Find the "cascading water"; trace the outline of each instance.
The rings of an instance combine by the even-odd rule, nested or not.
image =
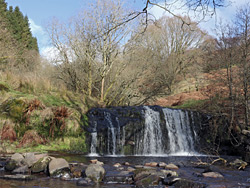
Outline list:
[[[195,132],[191,130],[190,120],[187,111],[169,109],[167,108],[163,108],[163,112],[165,117],[166,125],[168,132],[169,142],[169,146],[170,154],[181,153],[179,154],[193,153],[195,152],[194,147],[194,141],[193,137]]]
[[[162,147],[163,149],[162,142],[162,133],[160,125],[160,113],[151,109],[147,106],[144,107],[145,111],[145,124],[144,133],[143,138],[144,136],[143,142],[142,155],[152,155],[163,154]]]
[[[88,129],[90,130],[91,134],[90,151],[93,156],[97,151],[101,154],[108,155],[157,155],[180,154],[184,155],[191,154],[195,154],[195,150],[200,133],[199,131],[203,128],[202,119],[207,118],[207,116],[201,116],[196,112],[175,109],[163,108],[156,106],[141,106],[137,107],[117,107],[106,109],[97,108],[92,110],[88,115],[90,121]]]
[[[97,156],[98,155],[96,150],[97,146],[97,132],[93,132],[92,134],[91,132],[91,139],[90,154],[88,155],[93,156]]]

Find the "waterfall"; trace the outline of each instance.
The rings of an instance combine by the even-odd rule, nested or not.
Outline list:
[[[143,147],[142,154],[145,155],[154,155],[163,154],[162,150],[163,146],[162,141],[162,133],[160,125],[160,113],[149,108],[149,107],[146,106],[144,107],[145,111],[145,123],[143,143]]]
[[[97,132],[93,132],[92,134],[91,132],[91,139],[90,154],[88,155],[93,156],[98,156],[96,149],[97,145]]]
[[[106,155],[163,155],[174,154],[183,155],[196,154],[195,150],[198,142],[203,141],[199,136],[202,133],[199,131],[204,131],[203,126],[207,126],[206,121],[209,117],[207,115],[203,115],[197,112],[176,109],[164,108],[157,106],[140,106],[136,107],[125,107],[101,108],[97,108],[90,111],[88,115],[89,119],[89,124],[88,128],[90,133],[90,155],[96,155],[97,152]]]
[[[174,153],[183,154],[193,153],[195,152],[194,147],[194,141],[193,136],[194,138],[195,133],[191,128],[190,120],[189,118],[188,111],[176,110],[165,108],[163,108],[163,112],[165,117],[166,125],[168,131],[169,143],[169,150],[170,154],[176,154]],[[192,120],[191,123],[195,123]]]
[[[108,154],[111,155],[116,155],[116,130],[111,119],[111,114],[106,112],[104,112],[105,119],[107,120],[109,124],[108,125]]]

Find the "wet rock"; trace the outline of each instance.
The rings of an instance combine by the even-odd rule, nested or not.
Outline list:
[[[195,188],[205,188],[206,186],[206,185],[202,183],[194,182],[193,181],[179,178],[180,179],[178,179],[173,183],[174,187],[187,188],[192,188],[190,187]]]
[[[104,165],[104,163],[100,161],[97,161],[95,164],[102,166]]]
[[[67,181],[71,180],[71,175],[67,172],[65,172],[60,176],[61,180]]]
[[[25,156],[24,161],[24,163],[28,165],[28,167],[30,167],[35,163],[37,162],[37,158],[35,157],[34,153],[27,153],[23,156]]]
[[[149,163],[145,163],[145,166],[153,167],[157,167],[158,165],[159,164],[155,162],[151,162]]]
[[[52,159],[49,163],[49,173],[51,176],[56,175],[58,175],[58,171],[64,170],[68,170],[70,171],[68,162],[65,159],[61,158],[55,158],[57,159]]]
[[[127,170],[127,171],[132,172],[134,172],[136,169],[132,167],[128,167]]]
[[[126,168],[123,167],[118,167],[117,170],[122,171]]]
[[[42,158],[37,161],[37,162],[32,165],[31,170],[33,173],[45,172],[45,173],[47,172],[47,168],[49,164],[52,159],[52,158],[48,156],[43,158]]]
[[[146,187],[144,186],[149,187],[153,185],[158,185],[161,180],[161,179],[158,175],[152,174],[148,176],[143,178],[144,179],[141,179],[135,182],[136,186],[141,187],[141,186]]]
[[[129,162],[125,162],[124,165],[129,166],[131,164]]]
[[[129,184],[133,183],[133,173],[128,171],[124,171],[118,172],[114,171],[110,171],[108,172],[107,172],[104,178],[104,182],[107,183],[116,183]]]
[[[177,182],[178,181],[182,179],[180,178],[170,177],[166,177],[161,180],[163,185],[170,185],[170,186]]]
[[[81,179],[77,181],[77,186],[86,186],[86,187],[90,186],[94,186],[95,184],[95,182],[94,182],[89,178],[86,177],[86,178]]]
[[[202,173],[203,177],[210,178],[223,178],[223,175],[219,174],[221,173],[215,172],[205,172],[207,173]]]
[[[32,180],[36,179],[36,177],[31,175],[15,174],[17,175],[8,175],[0,176],[1,179],[5,179],[16,180],[23,180],[27,181],[28,180]]]
[[[101,166],[97,164],[90,164],[87,168],[85,172],[87,177],[93,180],[94,182],[98,182],[102,181],[103,178],[105,174],[105,169]]]
[[[23,155],[19,153],[16,153],[11,156],[11,160],[15,161],[17,164],[21,163],[24,159]]]
[[[168,177],[173,176],[178,176],[177,172],[169,170],[161,170],[162,173]]]
[[[96,159],[92,159],[94,160],[90,160],[90,163],[95,164],[97,164],[95,163],[99,160]]]
[[[117,164],[112,165],[117,168],[122,166],[121,165],[120,163],[115,163]]]
[[[41,158],[48,157],[48,154],[46,153],[42,154],[35,154],[35,157],[37,161],[41,159]]]
[[[177,165],[176,167],[176,165],[171,163],[172,164],[167,164],[165,167],[165,169],[177,169],[175,170],[179,169]]]
[[[247,162],[244,161],[239,159],[237,159],[229,164],[231,165],[231,166],[238,169],[245,169],[247,165]]]
[[[12,171],[18,167],[18,165],[16,161],[12,160],[11,160],[7,162],[5,168],[6,171]]]
[[[86,176],[85,171],[87,167],[88,166],[82,165],[78,166],[75,166],[71,167],[71,172],[74,178],[86,177],[84,176]]]
[[[160,162],[159,164],[159,168],[160,167],[166,168],[165,167],[167,164],[163,162]]]
[[[28,172],[29,170],[28,165],[24,165],[26,166],[22,166],[17,168],[12,171],[12,173],[23,174]]]

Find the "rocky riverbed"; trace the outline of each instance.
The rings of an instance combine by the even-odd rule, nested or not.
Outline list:
[[[80,187],[78,186],[90,187],[178,187],[250,187],[250,169],[247,163],[234,157],[225,157],[221,158],[217,157],[185,157],[171,156],[153,157],[137,156],[115,157],[96,157],[96,158],[79,155],[26,153],[22,154],[16,153],[10,156],[1,158],[0,167],[0,185],[6,187],[61,187]]]

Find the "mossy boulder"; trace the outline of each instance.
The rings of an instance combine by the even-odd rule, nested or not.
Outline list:
[[[40,159],[35,163],[32,165],[31,170],[33,173],[45,172],[46,174],[48,166],[50,162],[52,159],[52,157],[47,156],[45,157]]]
[[[16,161],[12,160],[11,160],[7,162],[5,168],[6,171],[12,171],[18,167],[18,165]]]
[[[101,182],[103,180],[105,173],[105,169],[101,166],[97,164],[90,164],[87,168],[85,172],[87,177],[94,181],[95,182]]]

